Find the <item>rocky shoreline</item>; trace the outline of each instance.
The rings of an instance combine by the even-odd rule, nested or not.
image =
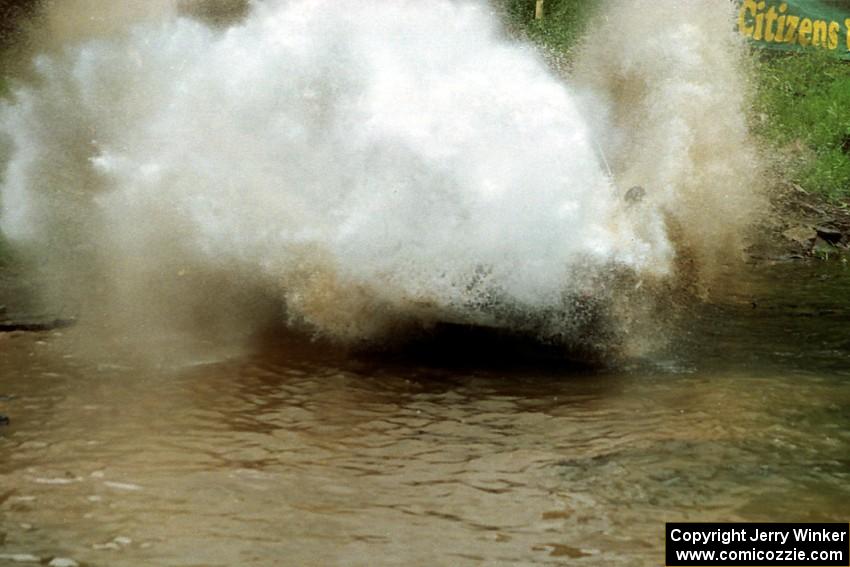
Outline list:
[[[796,261],[810,259],[819,260],[846,259],[850,252],[850,208],[845,204],[832,203],[817,195],[808,192],[796,184],[789,183],[777,188],[771,201],[771,209],[765,220],[756,227],[752,238],[753,244],[746,250],[752,262],[767,261]]]

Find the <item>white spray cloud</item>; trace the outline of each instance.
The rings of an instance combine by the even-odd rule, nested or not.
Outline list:
[[[63,277],[66,288],[107,289],[104,310],[156,311],[158,318],[175,316],[202,295],[205,309],[217,310],[230,297],[200,292],[212,277],[232,287],[257,287],[285,302],[289,318],[340,339],[362,339],[382,333],[399,321],[450,321],[510,326],[545,323],[550,335],[568,331],[573,298],[610,269],[657,275],[668,272],[673,254],[659,212],[628,211],[601,163],[594,137],[570,87],[553,77],[531,48],[502,39],[498,24],[481,3],[453,1],[297,0],[257,3],[241,24],[220,31],[177,16],[132,27],[126,34],[85,42],[38,61],[39,86],[19,87],[0,115],[0,128],[13,142],[2,185],[2,230],[10,237],[34,245]],[[176,278],[198,274],[192,285],[175,284]]]

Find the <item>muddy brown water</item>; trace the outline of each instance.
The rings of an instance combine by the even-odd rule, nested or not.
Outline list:
[[[662,565],[664,521],[847,521],[850,504],[850,272],[841,263],[753,269],[748,290],[720,305],[695,309],[665,352],[613,368],[579,369],[569,364],[429,365],[417,360],[356,359],[295,340],[281,340],[225,361],[155,367],[135,365],[107,348],[95,359],[77,355],[74,332],[5,335],[0,340],[0,396],[0,413],[10,415],[12,425],[0,428],[0,565],[67,557],[89,566],[441,565]]]

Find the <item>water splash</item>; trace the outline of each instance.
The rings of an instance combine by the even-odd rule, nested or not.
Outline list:
[[[447,321],[524,329],[559,338],[575,336],[593,299],[611,297],[604,288],[611,273],[656,279],[672,273],[673,249],[664,215],[678,206],[678,189],[698,164],[679,175],[656,176],[648,161],[610,142],[631,123],[599,118],[619,106],[604,97],[606,85],[597,75],[583,84],[599,91],[592,113],[586,100],[552,74],[532,48],[503,39],[498,22],[482,3],[449,1],[297,0],[256,3],[241,23],[222,30],[177,15],[131,26],[123,33],[75,44],[60,54],[37,58],[38,86],[19,86],[0,116],[0,128],[13,142],[2,185],[2,228],[9,237],[31,244],[61,278],[58,297],[90,305],[129,326],[151,330],[243,321],[248,329],[269,310],[262,297],[282,302],[289,322],[344,341],[381,337],[401,326]],[[604,144],[628,179],[649,179],[665,190],[653,206],[627,208],[600,159],[597,140]],[[664,133],[641,130],[633,142]],[[682,66],[661,69],[670,81]],[[674,152],[663,163],[673,168],[680,155]]]
[[[661,0],[649,3],[631,0],[609,0],[603,15],[591,24],[592,33],[580,48],[573,79],[581,86],[591,119],[622,184],[638,183],[649,187],[653,206],[664,212],[668,233],[676,246],[679,259],[679,278],[688,275],[696,280],[710,280],[722,265],[733,263],[743,247],[743,237],[759,211],[765,209],[760,190],[761,167],[757,147],[748,130],[749,91],[746,46],[731,24],[735,16],[736,4],[719,0],[700,0],[684,3],[673,0]],[[593,41],[598,37],[616,38],[616,41]]]

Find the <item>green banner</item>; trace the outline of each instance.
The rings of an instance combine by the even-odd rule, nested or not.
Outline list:
[[[765,48],[785,50],[801,50],[822,49],[844,59],[850,59],[850,0],[740,0],[737,29],[756,46]]]

